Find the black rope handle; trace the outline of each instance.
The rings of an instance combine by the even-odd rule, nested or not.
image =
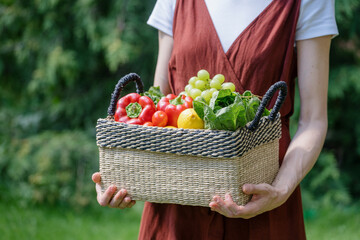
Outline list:
[[[136,91],[139,95],[140,94],[144,92],[144,87],[142,82],[140,76],[135,73],[129,73],[120,79],[116,85],[113,93],[112,94],[110,104],[108,108],[108,117],[112,117],[115,115],[116,107],[117,102],[120,96],[120,94],[124,87],[128,84],[133,81],[136,83]]]
[[[254,118],[247,128],[252,131],[256,129],[262,116],[265,109],[265,108],[277,90],[281,90],[280,91],[274,106],[269,116],[269,120],[273,122],[275,119],[281,107],[285,100],[287,93],[287,84],[283,81],[279,81],[272,85],[268,90],[262,99],[262,100]]]

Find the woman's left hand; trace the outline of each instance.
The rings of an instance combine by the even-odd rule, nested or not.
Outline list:
[[[232,218],[242,218],[247,219],[251,218],[260,214],[278,207],[284,203],[287,199],[286,194],[278,189],[268,184],[245,184],[242,189],[245,194],[250,195],[252,194],[252,198],[246,205],[242,206],[237,205],[233,200],[230,194],[225,194],[225,201],[219,196],[214,196],[211,203],[209,205],[212,210],[217,212],[227,217]]]

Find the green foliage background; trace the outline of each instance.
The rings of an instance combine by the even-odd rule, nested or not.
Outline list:
[[[0,187],[1,191],[0,198],[15,198],[23,204],[35,204],[39,203],[67,205],[77,208],[94,204],[95,200],[91,174],[98,169],[98,159],[94,128],[98,117],[105,117],[111,93],[117,80],[128,72],[136,72],[141,76],[147,88],[152,84],[157,52],[157,32],[145,24],[156,1],[124,0],[95,1],[91,0],[36,0],[32,1],[16,0],[0,0]],[[360,0],[336,0],[336,14],[340,35],[332,41],[330,82],[329,91],[329,129],[324,150],[314,169],[303,182],[304,209],[311,210],[323,204],[334,205],[349,205],[360,196],[360,186],[357,174],[360,170],[360,125],[358,109],[360,98]],[[296,128],[299,106],[298,100],[293,118],[292,131]],[[129,87],[127,91],[134,90]]]

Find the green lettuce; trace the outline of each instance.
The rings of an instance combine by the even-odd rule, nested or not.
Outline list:
[[[260,105],[260,99],[252,94],[250,91],[245,91],[243,95],[235,92],[232,92],[228,89],[221,89],[213,95],[208,105],[202,101],[194,101],[193,104],[194,109],[203,121],[206,129],[221,130],[227,130],[234,131],[239,128],[245,126],[249,122],[253,120],[258,109]],[[263,115],[265,116],[269,115],[270,112],[266,109]]]

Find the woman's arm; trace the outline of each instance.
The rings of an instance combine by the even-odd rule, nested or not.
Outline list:
[[[262,213],[273,209],[283,204],[314,165],[322,149],[327,130],[327,97],[329,65],[329,53],[331,36],[322,37],[299,41],[297,42],[298,56],[298,78],[301,106],[299,124],[297,132],[291,142],[277,176],[272,185],[266,184],[245,184],[242,191],[246,194],[253,194],[251,201],[244,206],[239,206],[235,204],[229,194],[225,196],[225,201],[218,196],[215,196],[209,206],[214,210],[228,217],[243,218],[250,218]]]
[[[154,86],[160,86],[160,90],[166,95],[172,92],[171,91],[168,81],[168,65],[171,55],[173,47],[173,38],[170,36],[160,31],[159,31],[158,35],[159,41],[159,47],[157,63],[155,72],[154,81]]]

